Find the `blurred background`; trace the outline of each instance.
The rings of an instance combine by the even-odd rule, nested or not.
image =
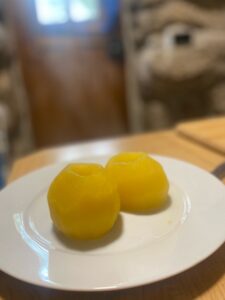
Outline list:
[[[112,137],[137,132],[172,128],[177,122],[197,118],[225,114],[225,0],[19,0],[0,0],[0,186],[8,165],[14,159],[41,148],[96,139]]]

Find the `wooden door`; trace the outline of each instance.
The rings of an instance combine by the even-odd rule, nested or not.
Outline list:
[[[81,140],[117,135],[127,131],[123,63],[110,59],[107,49],[108,36],[100,31],[101,23],[105,16],[101,14],[101,18],[92,24],[88,23],[87,28],[83,27],[80,32],[75,31],[76,24],[69,23],[64,26],[45,26],[39,24],[36,15],[34,1],[28,0],[11,0],[9,10],[8,10],[15,36],[16,43],[21,63],[30,109],[36,144],[39,147]]]

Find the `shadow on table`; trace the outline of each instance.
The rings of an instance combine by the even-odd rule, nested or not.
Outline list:
[[[220,288],[215,287],[216,292],[214,293],[212,292],[213,288],[222,277],[225,273],[225,244],[223,244],[217,251],[205,260],[190,269],[172,277],[159,282],[144,286],[143,286],[142,290],[144,295],[151,295],[152,299],[160,299],[186,300],[199,299],[203,293],[207,299],[212,299],[216,294],[220,300],[224,297],[224,292],[222,289],[222,283],[220,283]],[[207,292],[211,292],[214,294],[207,297]]]
[[[151,299],[158,300],[166,300],[170,299],[177,300],[185,300],[196,299],[209,290],[218,282],[225,272],[225,244],[213,254],[213,255],[203,262],[187,271],[173,277],[160,282],[136,288],[128,289],[122,291],[108,292],[67,292],[54,290],[40,287],[25,283],[10,276],[0,271],[0,298],[7,300],[26,300],[30,299],[51,300],[55,299],[60,300],[66,299],[69,300],[116,300],[116,299],[120,300],[124,299],[129,300],[147,300]],[[221,291],[221,295],[217,292],[218,297],[222,295],[223,291]]]

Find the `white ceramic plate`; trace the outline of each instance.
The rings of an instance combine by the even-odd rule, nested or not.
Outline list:
[[[57,235],[53,228],[48,209],[46,195],[50,182],[65,164],[54,165],[39,170],[19,179],[5,188],[0,194],[0,269],[5,272],[24,281],[47,287],[66,290],[84,291],[120,289],[154,282],[166,278],[190,268],[210,255],[225,241],[225,189],[224,185],[208,173],[192,165],[177,160],[156,156],[165,169],[170,181],[169,204],[163,210],[150,214],[133,214],[121,213],[118,221],[111,232],[103,238],[97,241],[81,242],[72,242]],[[105,163],[107,157],[88,158],[84,161]]]

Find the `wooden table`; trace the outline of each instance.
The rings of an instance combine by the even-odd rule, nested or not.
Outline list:
[[[219,152],[225,155],[225,116],[221,116],[223,117],[214,118],[203,120],[198,120],[190,122],[187,122],[179,124],[176,128],[176,132],[207,147]]]
[[[25,299],[101,299],[141,300],[158,299],[162,300],[166,299],[170,300],[195,299],[211,299],[219,300],[225,299],[225,244],[219,250],[206,260],[191,269],[171,278],[152,284],[141,287],[114,292],[77,293],[73,292],[66,292],[37,287],[20,281],[0,272],[0,299]],[[225,160],[225,155],[193,142],[177,134],[175,130],[155,133],[138,135],[111,140],[105,140],[96,142],[73,145],[65,147],[49,149],[41,151],[16,161],[9,177],[10,182],[23,175],[33,170],[52,163],[73,159],[79,159],[86,156],[95,155],[112,154],[117,152],[126,150],[135,151],[146,151],[150,152],[182,159],[195,164],[209,171]]]

